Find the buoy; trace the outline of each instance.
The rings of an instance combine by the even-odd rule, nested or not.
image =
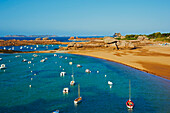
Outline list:
[[[63,68],[63,70],[64,70],[64,69]]]
[[[33,78],[30,79],[33,80]]]
[[[32,71],[31,72],[32,74]]]
[[[10,59],[9,62],[11,62]]]
[[[96,72],[99,73],[99,71]]]
[[[106,74],[105,77],[107,76]]]
[[[30,68],[30,67],[29,66],[29,68]]]
[[[61,69],[61,66],[60,67]]]
[[[36,74],[37,73],[33,74],[36,75]]]
[[[72,78],[74,75],[71,75]]]
[[[31,88],[31,85],[28,86]]]

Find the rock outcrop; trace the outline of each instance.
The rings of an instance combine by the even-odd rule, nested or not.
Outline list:
[[[37,38],[34,40],[41,40],[41,38]]]
[[[111,37],[104,37],[103,39],[104,43],[109,44],[113,43],[117,43],[118,40]]]
[[[48,37],[44,37],[43,40],[49,40],[49,38]]]
[[[116,33],[112,36],[115,37],[121,37],[121,34],[120,33]]]
[[[145,36],[138,36],[137,40],[141,40],[139,41],[146,40],[150,39]]]
[[[71,42],[66,46],[69,47],[74,47],[75,43],[76,42]]]

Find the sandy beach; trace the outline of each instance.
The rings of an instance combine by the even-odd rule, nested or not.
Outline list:
[[[151,46],[142,46],[144,47],[132,50],[109,50],[103,49],[93,50],[87,49],[89,50],[73,50],[68,53],[82,55],[84,55],[98,58],[105,59],[111,61],[112,61],[126,65],[142,71],[156,75],[167,79],[170,80],[170,47],[166,47],[158,46],[157,47]]]

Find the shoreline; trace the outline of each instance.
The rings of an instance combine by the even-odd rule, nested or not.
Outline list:
[[[134,67],[135,66],[131,66],[127,64],[119,62],[112,60],[100,57],[89,55],[80,54],[76,53],[70,53],[72,54],[85,56],[89,56],[95,58],[106,60],[112,62],[113,62],[127,66],[133,68],[137,70],[151,74],[157,77],[159,77],[163,79],[170,80],[170,78],[168,77],[157,75],[156,73],[150,72],[146,70]]]
[[[72,51],[67,53],[72,54],[88,56],[98,58],[106,60],[113,62],[114,62],[125,65],[132,68],[157,76],[165,79],[170,80],[170,64],[168,64],[168,61],[170,61],[170,54],[158,53],[152,51],[151,53],[152,54],[147,56],[142,55],[136,56],[138,55],[133,55],[133,52],[135,53],[136,51],[135,49],[135,52],[131,50],[130,54],[124,53],[126,51],[121,52],[123,51],[114,51],[110,52],[106,51],[96,51],[94,50],[90,51],[87,50],[83,51]],[[118,52],[119,54],[112,54],[116,52]],[[121,53],[123,54],[121,55],[119,57],[120,52]],[[151,55],[154,54],[155,54],[155,56]],[[168,48],[169,50],[170,48],[170,47]],[[148,52],[147,54],[149,54]]]
[[[170,60],[170,53],[167,53],[170,51],[170,47],[147,47],[145,46],[140,49],[132,50],[117,50],[119,51],[113,50],[102,50],[96,49],[98,50],[93,49],[81,50],[67,50],[63,51],[57,50],[36,51],[24,52],[15,52],[18,53],[66,53],[71,54],[88,56],[106,60],[113,62],[115,62],[132,68],[160,77],[165,79],[170,80],[170,64],[168,63]],[[11,54],[13,53],[8,53]]]

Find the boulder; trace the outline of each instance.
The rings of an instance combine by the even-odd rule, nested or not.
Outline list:
[[[137,40],[141,40],[139,41],[146,40],[150,39],[145,36],[138,36]]]
[[[78,48],[84,47],[83,46],[83,44],[75,44],[74,46]]]
[[[111,37],[104,37],[103,39],[104,43],[109,44],[113,43],[117,43],[118,40]]]
[[[67,47],[74,47],[75,43],[76,42],[72,42],[68,44]]]
[[[135,47],[133,43],[128,41],[120,41],[122,42],[118,43],[118,46],[121,48],[134,48]]]
[[[49,38],[48,37],[44,37],[43,40],[49,40]]]
[[[37,38],[34,40],[41,40],[41,38]]]

